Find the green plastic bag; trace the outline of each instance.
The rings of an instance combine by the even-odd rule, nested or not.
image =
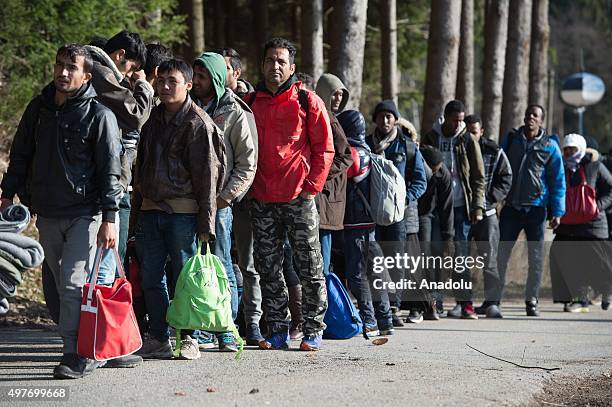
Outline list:
[[[191,330],[203,330],[211,332],[232,332],[240,347],[235,359],[239,359],[243,349],[244,343],[237,330],[232,318],[230,285],[225,270],[219,258],[211,253],[209,243],[205,255],[200,254],[202,243],[198,242],[197,254],[189,259],[183,267],[177,280],[174,297],[168,309],[166,319],[168,324],[176,329],[176,337],[180,339],[180,330],[184,329]],[[180,347],[176,345],[175,356],[178,357],[180,353]]]

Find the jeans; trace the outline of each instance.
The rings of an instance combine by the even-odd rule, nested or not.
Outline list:
[[[165,275],[166,261],[169,255],[172,269],[172,276],[175,285],[183,265],[196,254],[197,247],[196,240],[196,215],[186,214],[168,214],[156,211],[143,211],[139,214],[138,223],[138,230],[136,234],[136,244],[141,255],[141,268],[142,288],[147,309],[149,313],[150,325],[150,334],[158,340],[165,341],[169,338],[169,330],[166,320],[166,314],[169,304],[169,298]]]
[[[495,214],[485,218],[471,227],[471,236],[475,239],[478,255],[484,257],[485,266],[483,270],[484,280],[484,295],[486,303],[499,305],[500,298],[497,297],[497,288],[499,285],[499,274],[497,264],[498,249],[500,238],[499,222]]]
[[[498,258],[499,274],[500,281],[498,288],[497,297],[501,300],[505,283],[505,278],[508,262],[510,258],[512,250],[521,230],[524,230],[528,241],[528,274],[525,291],[525,301],[537,301],[543,271],[544,257],[544,231],[546,216],[546,208],[542,207],[526,207],[520,210],[506,205],[502,210],[500,216],[500,241]]]
[[[109,286],[113,284],[117,276],[118,278],[116,257],[113,250],[106,250],[102,255],[102,260],[101,258],[96,284],[101,285],[105,285]],[[119,241],[120,237],[120,228],[122,227],[119,213],[115,213],[115,221],[114,225],[115,229],[117,242]]]
[[[405,219],[387,226],[376,226],[376,241],[385,242],[383,246],[384,255],[388,257],[395,257],[396,254],[403,252],[404,247],[404,243],[406,240],[406,227]],[[401,291],[397,289],[395,293],[390,293],[389,296],[391,302],[391,306],[398,309],[401,307]],[[392,280],[396,282],[403,281],[405,269],[400,268],[392,268],[390,272]]]
[[[455,258],[459,257],[463,257],[465,262],[465,257],[469,255],[468,246],[468,242],[471,224],[467,216],[465,206],[460,206],[458,207],[454,207],[454,228],[455,234],[454,238],[455,242]],[[471,302],[472,300],[472,294],[471,289],[458,289],[453,292],[458,303]],[[452,275],[453,282],[459,282],[463,280],[466,284],[471,282],[470,269],[466,268],[461,273],[453,270]]]
[[[129,223],[131,208],[131,197],[129,191],[123,194],[121,199],[119,203],[119,236],[117,249],[122,262],[124,261],[127,248],[127,243],[129,231]]]
[[[345,258],[345,272],[350,291],[357,300],[360,315],[366,325],[371,326],[378,324],[380,328],[387,328],[392,326],[389,296],[386,289],[370,289],[370,279],[381,278],[377,275],[373,276],[368,276],[373,256],[382,256],[382,251],[376,242],[373,229],[348,228],[344,230]]]
[[[321,250],[323,261],[323,272],[326,277],[329,273],[331,257],[332,237],[332,230],[323,230],[319,229],[319,238],[321,245]]]
[[[261,296],[260,277],[254,266],[253,251],[253,238],[249,206],[249,202],[246,198],[234,204],[233,208],[233,230],[238,264],[243,280],[243,292],[242,301],[246,325],[258,325],[262,314],[261,304],[262,300]]]
[[[215,230],[216,239],[214,243],[214,254],[219,257],[225,269],[231,292],[231,298],[232,320],[236,319],[238,308],[238,296],[236,278],[233,267],[231,255],[232,240],[231,237],[233,216],[231,207],[227,207],[222,209],[218,209],[216,215],[216,232]]]

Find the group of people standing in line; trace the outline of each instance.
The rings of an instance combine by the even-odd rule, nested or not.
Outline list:
[[[172,358],[172,346],[166,314],[180,269],[196,252],[198,240],[209,243],[223,263],[232,290],[232,317],[241,319],[247,343],[263,349],[287,349],[292,338],[300,340],[300,351],[320,350],[327,302],[325,276],[332,268],[332,246],[342,248],[345,278],[358,306],[367,336],[390,335],[404,323],[399,310],[409,309],[408,322],[439,319],[444,310],[440,293],[428,293],[418,301],[403,301],[402,293],[372,288],[370,260],[377,254],[393,255],[400,247],[417,256],[423,251],[467,257],[471,238],[487,259],[484,269],[485,302],[475,309],[472,290],[455,290],[456,304],[446,316],[476,320],[478,313],[500,319],[506,269],[513,245],[522,229],[529,240],[529,266],[525,295],[526,315],[538,316],[538,298],[544,258],[543,241],[547,214],[559,240],[607,240],[608,232],[605,210],[612,205],[612,177],[579,135],[566,135],[562,144],[543,129],[544,108],[533,104],[525,110],[524,125],[502,139],[501,147],[487,136],[478,115],[467,115],[461,101],[448,101],[439,120],[421,138],[391,100],[380,101],[373,113],[374,130],[368,135],[365,117],[357,110],[345,110],[350,92],[336,76],[325,72],[317,82],[295,72],[296,47],[286,39],[274,38],[265,43],[261,71],[263,79],[254,87],[241,78],[240,54],[230,48],[204,53],[194,61],[184,62],[159,43],[146,45],[136,33],[123,31],[108,40],[62,46],[57,52],[52,81],[27,105],[12,144],[9,167],[2,181],[2,207],[12,203],[16,194],[35,214],[51,283],[59,300],[58,324],[63,343],[63,358],[54,371],[55,378],[80,378],[100,367],[134,367],[145,358]],[[148,314],[148,331],[139,353],[103,362],[81,358],[76,351],[82,288],[92,267],[96,247],[117,248],[122,259],[131,236],[135,239],[145,306]],[[390,225],[376,225],[369,212],[371,158],[375,153],[392,162],[406,182],[405,219]],[[566,189],[586,183],[597,191],[598,216],[581,225],[564,226]],[[238,350],[233,334],[183,330],[176,342],[182,359],[199,359],[201,349]],[[112,253],[105,253],[101,262],[98,284],[113,284],[116,266]],[[565,284],[562,301],[574,305],[573,284]],[[451,275],[454,280],[470,281],[469,270]],[[606,254],[603,245],[595,252],[603,262]],[[403,278],[403,270],[392,270],[393,278]],[[552,280],[567,282],[562,271]],[[606,302],[609,287],[599,286]],[[576,284],[587,287],[591,282],[579,280]]]

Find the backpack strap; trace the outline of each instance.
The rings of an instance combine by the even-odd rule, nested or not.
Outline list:
[[[413,175],[416,163],[416,143],[406,137],[405,141],[406,149],[406,171],[405,176],[406,180],[410,181]]]

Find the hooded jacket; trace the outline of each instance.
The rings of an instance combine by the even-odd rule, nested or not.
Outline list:
[[[348,180],[346,191],[346,205],[343,222],[345,228],[373,228],[375,224],[372,219],[364,202],[364,197],[369,203],[370,195],[370,182],[369,177],[371,164],[370,163],[370,149],[365,140],[366,130],[365,121],[362,115],[358,111],[352,110],[348,110],[338,114],[338,120],[342,127],[346,135],[352,151],[353,161],[347,172]]]
[[[321,192],[332,164],[334,153],[329,118],[322,100],[312,92],[307,91],[308,101],[308,115],[300,106],[298,94],[300,84],[293,76],[273,95],[262,82],[258,85],[251,107],[256,120],[258,139],[258,161],[256,175],[251,190],[252,197],[262,202],[286,203],[296,199],[302,190],[315,194]],[[247,94],[244,100],[252,100],[252,94]]]
[[[122,173],[121,178],[121,183],[126,192],[132,176],[132,166],[135,160],[140,129],[148,119],[154,104],[154,89],[146,80],[137,80],[132,89],[121,84],[125,79],[106,52],[100,48],[86,44],[87,49],[90,53],[94,62],[91,82],[98,96],[98,100],[107,107],[115,114],[121,133],[121,143],[123,151],[121,158]]]
[[[325,104],[326,109],[330,115],[332,111],[331,106],[331,98],[334,93],[339,90],[342,90],[343,94],[342,100],[336,114],[341,113],[345,108],[349,98],[349,91],[338,77],[330,73],[323,73],[317,82],[315,93],[321,98]]]
[[[207,232],[214,240],[215,232],[216,198],[221,188],[225,170],[225,149],[221,134],[208,115],[191,100],[188,96],[182,107],[167,124],[164,120],[164,104],[154,107],[151,117],[143,127],[139,146],[134,187],[135,191],[142,197],[142,210],[163,210],[169,213],[189,213],[197,215],[197,230],[199,234]]]
[[[510,133],[502,140],[501,145],[509,160],[513,175],[512,186],[506,200],[508,205],[518,208],[522,206],[530,206],[547,207],[549,203],[553,217],[561,217],[565,211],[565,193],[566,189],[563,160],[558,144],[546,133],[545,129],[541,129],[537,137],[529,143],[524,135],[524,126]]]
[[[580,167],[584,169],[587,184],[595,188],[596,192],[597,205],[599,209],[599,214],[594,220],[586,224],[570,225],[561,223],[555,230],[554,233],[560,236],[599,239],[608,239],[608,226],[606,214],[606,210],[612,207],[612,175],[601,161],[599,161],[599,153],[595,150],[591,149],[587,149],[587,153],[580,163],[578,170],[572,173],[567,167],[565,169],[569,175],[569,185],[574,186],[579,184],[583,181],[579,171]]]
[[[329,116],[333,139],[333,144],[335,153],[332,165],[321,193],[316,195],[315,200],[320,216],[320,229],[327,230],[342,230],[346,199],[347,176],[346,171],[353,161],[350,148],[343,130],[331,108],[331,96],[339,89],[343,89],[344,95],[338,111],[342,111],[348,99],[348,92],[336,76],[329,74],[323,74],[317,85],[317,94],[324,102]]]
[[[484,217],[485,203],[485,180],[484,165],[479,145],[474,136],[470,134],[465,125],[452,137],[457,138],[453,145],[453,158],[457,163],[457,169],[463,191],[463,196],[465,203],[466,215],[469,219],[470,214],[478,210],[482,211]],[[442,126],[444,119],[442,116],[434,125],[432,129],[422,137],[421,143],[425,145],[430,145],[438,149],[440,148],[440,140],[443,136]]]
[[[102,211],[104,221],[114,222],[120,196],[122,192],[119,180],[121,172],[117,121],[111,111],[96,100],[96,93],[91,83],[87,83],[60,107],[55,104],[55,87],[52,82],[44,88],[40,95],[34,98],[26,108],[13,141],[10,154],[10,163],[1,185],[3,198],[12,199],[16,194],[38,215],[51,218],[70,218],[96,215]]]
[[[434,174],[427,164],[425,168],[428,178],[427,189],[423,195],[418,199],[418,207],[419,217],[424,216],[433,216],[434,210],[439,218],[441,238],[444,241],[452,240],[454,236],[454,220],[453,203],[452,180],[451,173],[442,162],[440,169]]]
[[[486,194],[485,198],[486,206],[486,211],[485,216],[490,216],[495,214],[498,205],[502,203],[508,194],[512,185],[512,170],[509,162],[503,150],[494,141],[482,136],[479,141],[485,170],[485,176]]]
[[[257,132],[252,112],[248,105],[237,97],[229,88],[225,88],[226,70],[225,60],[220,54],[208,52],[200,56],[195,62],[205,68],[209,72],[215,92],[214,100],[208,112],[213,121],[222,132],[226,153],[226,170],[222,189],[218,196],[229,203],[239,200],[244,196],[254,180],[257,162]],[[194,98],[199,107],[203,107],[201,101]]]

